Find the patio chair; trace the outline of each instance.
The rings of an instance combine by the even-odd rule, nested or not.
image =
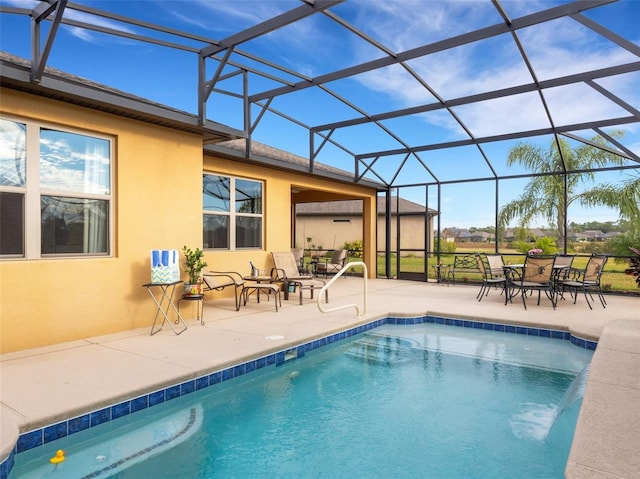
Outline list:
[[[325,277],[327,277],[328,273],[338,273],[344,266],[347,260],[347,255],[348,251],[345,249],[339,249],[333,251],[331,258],[326,258],[324,262],[319,262],[316,266],[318,274],[324,274]]]
[[[212,291],[221,291],[228,287],[233,287],[234,289],[236,311],[240,309],[241,301],[243,297],[243,289],[245,285],[245,281],[240,273],[236,272],[209,271],[204,273],[202,277],[204,285],[203,292]]]
[[[556,306],[555,292],[553,278],[554,273],[553,266],[555,260],[555,256],[549,255],[528,255],[525,260],[520,277],[511,282],[511,286],[513,289],[513,294],[509,295],[509,299],[519,292],[521,294],[525,310],[527,309],[526,302],[526,297],[528,293],[532,293],[538,290],[538,306],[540,303],[541,293],[544,292],[547,297],[551,302],[554,310]]]
[[[303,304],[303,290],[309,290],[311,299],[313,299],[314,289],[323,287],[327,282],[316,278],[309,274],[300,274],[298,270],[298,266],[292,252],[287,250],[286,252],[272,252],[274,267],[271,275],[274,282],[283,282],[283,287],[285,300],[288,300],[289,293],[298,289],[300,304]],[[325,301],[328,302],[328,291],[325,290]]]
[[[593,300],[592,292],[596,293],[603,307],[606,308],[606,301],[602,293],[601,286],[601,277],[608,258],[606,255],[593,254],[589,259],[584,270],[578,272],[576,276],[559,282],[559,286],[563,290],[569,290],[574,298],[574,304],[576,303],[579,290],[583,292],[589,308],[593,309],[589,300],[589,296]]]
[[[572,270],[572,266],[575,255],[565,255],[559,254],[555,256],[554,266],[553,266],[556,271],[556,278],[558,281],[565,280],[569,278]]]
[[[476,297],[480,302],[485,295],[487,295],[491,286],[497,287],[501,286],[502,290],[501,294],[506,291],[507,281],[504,271],[504,264],[501,255],[481,255],[476,253],[476,259],[478,267],[483,276],[481,288]]]

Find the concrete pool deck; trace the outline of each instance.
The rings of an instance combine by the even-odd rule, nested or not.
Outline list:
[[[608,307],[604,310],[597,300],[592,311],[581,296],[575,306],[571,300],[560,301],[555,311],[544,297],[538,307],[535,300],[528,300],[526,312],[519,297],[505,307],[502,296],[494,289],[479,303],[475,298],[479,286],[448,286],[430,283],[377,279],[368,281],[367,317],[357,319],[354,308],[328,313],[321,313],[305,291],[305,304],[301,306],[295,294],[276,312],[273,303],[264,300],[258,304],[253,300],[236,312],[232,298],[206,301],[204,308],[204,326],[194,319],[187,319],[188,329],[177,337],[167,326],[159,333],[150,337],[148,328],[0,355],[0,462],[7,457],[16,443],[19,434],[199,376],[219,369],[380,318],[388,315],[435,315],[566,330],[578,337],[600,341],[593,361],[566,473],[567,478],[640,478],[640,455],[637,450],[640,443],[640,297],[607,296]],[[363,278],[339,278],[330,289],[328,308],[355,303],[362,309]],[[196,305],[182,303],[184,318],[194,318]]]

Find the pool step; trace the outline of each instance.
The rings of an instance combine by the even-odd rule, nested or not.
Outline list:
[[[413,342],[407,339],[376,334],[367,334],[354,343],[353,346],[345,353],[350,356],[370,362],[386,364],[407,362],[411,359],[409,353],[413,347]]]

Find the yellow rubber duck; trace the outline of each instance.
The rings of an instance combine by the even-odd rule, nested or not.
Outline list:
[[[63,450],[57,450],[55,456],[54,455],[51,459],[50,457],[50,462],[53,464],[58,464],[64,461],[65,459],[65,451]]]

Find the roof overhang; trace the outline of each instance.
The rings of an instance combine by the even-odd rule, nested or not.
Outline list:
[[[349,172],[316,162],[312,171],[310,171],[309,160],[296,155],[255,142],[252,142],[251,154],[247,156],[243,140],[226,144],[211,144],[204,147],[205,154],[213,155],[266,167],[289,171],[293,171],[315,177],[319,177],[350,184],[355,184],[380,191],[386,190],[385,184],[365,179],[356,180]]]
[[[0,57],[0,85],[28,93],[128,118],[195,134],[202,135],[204,145],[246,137],[244,132],[218,123],[207,121],[204,126],[199,125],[197,116],[177,110],[110,88],[91,81],[50,68],[46,68],[39,82],[30,81],[30,64],[26,60],[1,52]]]

